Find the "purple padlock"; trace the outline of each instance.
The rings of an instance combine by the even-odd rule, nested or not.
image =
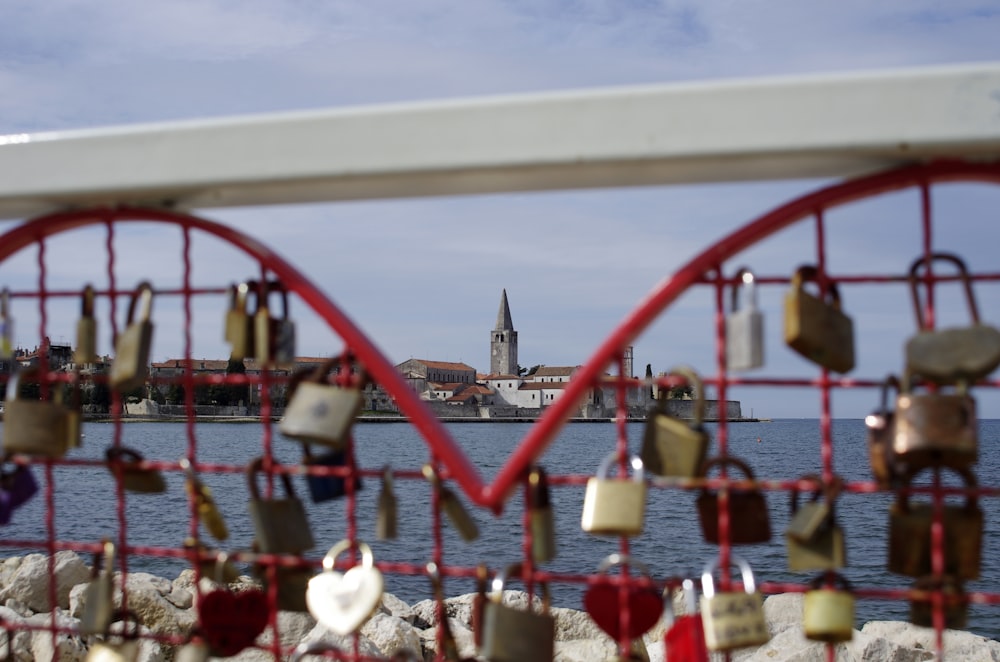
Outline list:
[[[38,490],[38,485],[29,466],[15,464],[12,471],[4,471],[0,466],[0,524],[8,524],[13,511],[28,501]]]

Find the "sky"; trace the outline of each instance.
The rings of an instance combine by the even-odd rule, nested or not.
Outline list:
[[[809,2],[791,0],[619,1],[450,1],[182,0],[149,2],[48,0],[44,3],[4,0],[0,15],[8,29],[0,43],[0,135],[307,109],[628,85],[885,69],[1000,60],[1000,4],[996,2],[912,0]],[[792,181],[453,197],[207,210],[201,215],[236,227],[276,250],[321,288],[395,363],[411,358],[465,362],[483,372],[489,369],[489,338],[503,289],[508,293],[522,365],[582,365],[645,294],[714,242],[772,208],[831,182]],[[919,252],[917,195],[905,192],[845,207],[829,218],[830,268],[839,273],[904,273]],[[859,379],[877,379],[902,369],[903,342],[917,330],[906,289],[844,287],[842,304],[855,320]],[[648,364],[658,373],[681,363],[712,372],[712,291],[697,287],[680,298],[634,343],[637,374]],[[935,213],[944,219],[934,241],[964,257],[972,270],[995,272],[997,187],[954,185],[934,193]],[[124,283],[150,278],[157,288],[180,285],[180,242],[177,230],[142,224],[115,237],[117,277]],[[78,290],[87,279],[101,285],[107,259],[101,233],[74,230],[47,243],[45,256],[50,286]],[[737,259],[761,274],[781,277],[812,258],[813,231],[802,223],[763,241]],[[760,286],[758,303],[765,313],[767,366],[757,376],[813,376],[815,368],[783,346],[780,334],[785,286]],[[198,236],[194,242],[194,281],[205,286],[222,286],[257,274],[255,265],[229,246]],[[732,392],[756,417],[813,417],[819,412],[817,394],[805,390],[745,388]],[[223,297],[205,297],[195,302],[194,358],[225,357],[221,328]],[[335,355],[343,343],[294,296],[289,311],[296,322],[300,355]],[[155,301],[154,361],[180,357],[185,348],[179,300]],[[38,286],[38,254],[27,250],[0,265],[0,280],[13,290]],[[45,312],[53,341],[72,340],[78,303],[51,300]],[[860,418],[878,405],[877,391],[835,392],[834,416]],[[38,341],[38,305],[15,300],[16,341],[29,346]],[[943,321],[958,326],[968,319],[959,290],[942,287]],[[996,286],[980,282],[975,286],[983,319],[999,323]],[[989,389],[978,391],[981,417],[1000,417],[1000,399]],[[110,352],[110,331],[103,325],[100,350]]]

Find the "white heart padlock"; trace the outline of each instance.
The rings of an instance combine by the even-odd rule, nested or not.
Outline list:
[[[381,572],[374,566],[372,552],[368,545],[359,541],[356,546],[362,555],[361,565],[355,566],[342,574],[334,569],[337,556],[351,547],[351,540],[342,540],[332,547],[323,559],[323,572],[310,579],[306,593],[307,608],[317,622],[339,635],[352,634],[374,613],[381,599],[384,583]]]

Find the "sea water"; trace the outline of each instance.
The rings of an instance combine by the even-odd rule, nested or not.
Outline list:
[[[695,505],[697,491],[649,489],[644,533],[631,541],[631,555],[648,565],[656,580],[674,575],[697,576],[718,549],[702,540]],[[55,466],[52,473],[55,538],[88,544],[105,537],[117,538],[121,519],[115,502],[115,484],[104,466]],[[729,452],[747,462],[759,478],[791,480],[820,470],[819,426],[817,420],[776,420],[772,422],[730,424]],[[843,494],[836,511],[847,540],[848,565],[843,574],[858,587],[905,589],[913,580],[886,572],[887,539],[891,494]],[[423,480],[396,479],[395,488],[399,506],[399,539],[375,541],[374,524],[380,479],[366,476],[356,506],[358,537],[371,545],[377,561],[423,564],[433,551],[428,484]],[[516,490],[502,515],[474,507],[452,486],[479,525],[480,538],[467,544],[445,523],[444,563],[469,566],[484,562],[493,570],[520,559],[522,512],[520,490]],[[166,494],[127,494],[124,520],[130,545],[178,548],[190,531],[183,474],[166,473]],[[555,573],[592,573],[607,555],[619,551],[618,539],[593,537],[580,530],[583,485],[553,487],[551,495],[557,529],[558,556],[543,568]],[[406,423],[360,423],[354,427],[357,462],[361,468],[378,472],[384,465],[416,471],[430,456],[420,434]],[[614,423],[569,423],[539,461],[549,474],[593,474],[603,457],[615,447]],[[484,481],[490,482],[531,427],[526,423],[450,423],[445,426],[477,468]],[[194,431],[199,462],[244,465],[262,452],[263,428],[260,424],[198,423]],[[789,493],[767,492],[773,535],[770,543],[742,546],[735,551],[751,563],[758,581],[806,583],[814,573],[788,572],[783,532],[789,521]],[[202,479],[212,490],[232,535],[222,546],[226,550],[248,549],[254,534],[247,510],[249,489],[244,472],[203,474]],[[187,428],[183,423],[128,423],[121,426],[122,444],[153,460],[176,461],[190,444]],[[44,466],[33,468],[42,490],[0,530],[0,555],[12,556],[45,549],[5,545],[9,541],[45,541],[47,534]],[[863,420],[840,419],[833,422],[835,471],[849,481],[870,480]],[[317,546],[307,556],[318,559],[347,532],[344,500],[311,504],[303,478],[295,476],[293,486],[306,505]],[[979,500],[985,516],[981,578],[967,584],[968,591],[1000,591],[1000,510],[996,497]],[[1000,460],[992,451],[1000,440],[1000,420],[980,421],[980,459],[974,470],[982,486],[998,484]],[[102,459],[116,428],[108,423],[86,423],[84,445],[68,454],[69,459]],[[856,623],[879,619],[906,620],[909,606],[902,601],[859,599]],[[425,576],[387,574],[386,590],[411,603],[431,596]],[[188,564],[179,558],[137,554],[129,557],[128,568],[174,578]],[[969,614],[969,630],[993,638],[1000,638],[1000,605],[972,605]],[[553,604],[581,609],[583,584],[565,582],[552,586]],[[301,461],[301,445],[280,436],[274,427],[273,449],[280,462],[295,463]],[[457,595],[475,590],[471,578],[447,578],[446,594]],[[643,427],[641,422],[627,425],[630,447],[639,448]]]

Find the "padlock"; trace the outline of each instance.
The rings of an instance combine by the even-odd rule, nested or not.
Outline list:
[[[376,517],[376,537],[380,540],[396,539],[398,534],[397,519],[397,500],[393,488],[393,478],[391,468],[387,465],[383,469],[380,493],[379,493]]]
[[[306,480],[311,499],[315,504],[339,498],[347,494],[347,477],[338,475],[321,476],[309,473],[305,473]],[[319,456],[313,456],[309,444],[303,444],[303,467],[349,467],[345,450],[334,450]],[[360,474],[353,471],[353,491],[358,492],[364,487]]]
[[[830,301],[825,301],[806,292],[803,287],[804,281],[818,281],[818,272],[815,266],[802,266],[794,274],[790,290],[785,297],[784,335],[786,344],[805,358],[834,372],[847,373],[854,369],[855,361],[853,321],[841,311],[841,302],[838,289],[834,282],[827,282],[827,296]]]
[[[682,376],[693,390],[694,420],[690,423],[670,415],[667,411],[670,401],[661,391],[657,407],[650,410],[647,416],[643,441],[640,455],[645,469],[656,475],[676,477],[695,478],[705,460],[709,444],[709,436],[703,425],[705,404],[702,380],[692,368],[682,366],[671,369],[669,376]]]
[[[5,287],[0,290],[0,359],[8,359],[12,357],[14,349],[13,344],[13,330],[14,322],[11,316],[9,306],[9,289]]]
[[[82,292],[81,311],[81,316],[77,323],[76,334],[76,346],[74,351],[73,362],[79,366],[98,362],[97,349],[97,328],[94,313],[94,288],[88,283]]]
[[[224,332],[224,340],[231,346],[231,358],[237,360],[253,357],[255,353],[254,334],[254,321],[248,313],[248,297],[252,290],[254,296],[259,296],[255,281],[231,285],[229,289],[230,306],[226,314]]]
[[[246,472],[250,495],[248,507],[255,531],[259,551],[266,553],[286,553],[297,554],[312,548],[315,544],[303,504],[296,496],[290,479],[287,473],[279,474],[285,493],[285,498],[261,499],[256,479],[256,473],[263,470],[264,458],[260,457],[249,462]]]
[[[192,499],[197,510],[199,520],[216,540],[222,541],[228,539],[229,533],[225,521],[215,502],[211,489],[198,478],[190,462],[185,456],[178,461],[186,476],[185,483],[185,489],[190,499]]]
[[[139,632],[139,619],[135,612],[130,610],[125,612],[118,611],[112,619],[112,623],[122,621],[121,632],[112,633],[110,626],[103,641],[97,641],[91,644],[85,659],[86,662],[135,662],[139,659],[140,647],[138,638]],[[117,638],[117,643],[111,643],[112,637]],[[132,628],[127,627],[130,620],[132,624]]]
[[[339,449],[343,448],[347,441],[353,424],[363,405],[361,389],[356,385],[350,387],[328,384],[328,376],[335,365],[344,363],[340,357],[332,357],[308,373],[298,373],[289,384],[290,398],[284,415],[279,424],[279,430],[287,437],[304,442],[312,442]],[[364,375],[359,375],[359,383],[364,381]]]
[[[26,400],[18,397],[22,378],[30,374],[37,374],[37,369],[30,368],[25,370],[13,372],[7,383],[5,400],[3,449],[6,454],[17,453],[52,458],[59,458],[66,454],[68,437],[68,408],[62,403],[63,391],[60,384],[54,383],[49,385],[49,389],[52,393],[52,400]]]
[[[810,581],[810,589],[805,593],[803,608],[803,627],[806,638],[826,642],[843,642],[852,640],[855,614],[855,599],[849,582],[842,575],[835,573],[824,573]]]
[[[888,390],[894,387],[898,394],[900,387],[899,379],[894,375],[888,375],[881,387],[881,400],[879,408],[874,411],[865,418],[870,464],[873,476],[879,487],[883,489],[888,489],[896,485],[900,477],[900,472],[892,451],[895,432],[895,412],[888,408]]]
[[[422,472],[425,477],[438,492],[438,499],[440,507],[460,536],[466,543],[476,540],[479,535],[478,527],[453,491],[443,484],[433,466],[426,463],[422,468]]]
[[[228,561],[228,554],[219,551],[216,558],[215,577],[217,588],[199,595],[197,605],[201,634],[213,657],[228,657],[236,655],[253,644],[266,627],[269,619],[269,610],[267,596],[261,589],[255,587],[232,592],[225,581],[225,566]]]
[[[303,613],[309,612],[306,600],[306,593],[309,581],[315,574],[311,566],[276,566],[261,564],[255,564],[252,569],[252,574],[260,580],[266,592],[269,592],[272,583],[276,584],[277,596],[277,605],[279,610]]]
[[[115,544],[105,538],[102,542],[102,550],[94,555],[91,579],[85,588],[83,596],[83,610],[80,620],[79,630],[81,634],[88,635],[105,633],[110,625],[114,614],[113,594],[114,590],[114,581],[113,577],[116,552]]]
[[[593,621],[616,642],[622,639],[633,641],[641,637],[658,623],[664,608],[661,592],[650,584],[642,585],[629,580],[624,588],[615,583],[599,580],[590,585],[582,598],[585,610]],[[647,565],[627,555],[616,553],[605,558],[598,567],[598,575],[603,577],[611,567],[622,565],[635,570],[646,580],[650,580],[650,572]],[[622,618],[627,614],[628,624],[625,636],[622,636]],[[622,604],[623,596],[626,602]]]
[[[923,627],[934,627],[933,617],[936,601],[940,603],[943,614],[943,626],[947,629],[964,629],[967,623],[968,599],[961,581],[950,575],[935,576],[931,575],[918,578],[915,582],[911,593],[910,614],[910,623]]]
[[[973,465],[978,459],[978,425],[975,400],[967,393],[967,384],[961,380],[953,392],[913,393],[912,384],[912,375],[906,374],[902,382],[902,387],[896,401],[895,424],[892,445],[892,461],[900,463],[910,472],[933,466],[947,466],[959,469]]]
[[[72,381],[65,387],[69,389],[70,397],[70,401],[66,409],[66,433],[67,437],[66,442],[67,449],[77,448],[81,446],[83,436],[82,431],[82,421],[83,423],[79,366],[76,366],[74,371]]]
[[[118,336],[115,348],[115,356],[109,375],[109,383],[112,388],[123,393],[142,387],[146,382],[152,338],[153,326],[150,318],[152,309],[153,291],[149,282],[143,281],[138,286],[130,301],[126,329]],[[136,317],[137,302],[139,306],[138,317]]]
[[[646,501],[646,487],[643,460],[638,456],[631,456],[630,463],[633,473],[633,477],[609,478],[608,473],[612,464],[619,458],[616,452],[607,455],[599,466],[596,477],[589,478],[586,487],[581,522],[582,529],[586,532],[597,535],[609,535],[636,536],[641,534],[643,526]]]
[[[530,506],[531,554],[534,563],[545,563],[555,558],[557,550],[555,535],[554,513],[550,500],[549,488],[545,470],[540,466],[534,464],[528,475],[528,487]]]
[[[798,489],[793,489],[791,503],[792,517],[786,532],[786,545],[789,570],[794,572],[810,570],[834,570],[846,566],[846,549],[843,531],[836,521],[834,509],[835,501],[842,487],[843,480],[835,476],[833,482],[821,490],[817,488],[811,500],[800,508],[798,504]],[[814,474],[801,477],[800,481],[812,479],[820,483],[820,478]]]
[[[906,491],[910,486],[914,474],[910,474],[904,481],[895,501],[890,507],[890,514],[888,568],[890,572],[917,577],[932,573],[932,525],[934,518],[934,505],[927,502],[911,504]],[[977,579],[980,573],[983,530],[983,513],[974,494],[968,494],[963,506],[944,504],[942,510],[944,557],[944,572],[965,580]],[[978,482],[970,469],[955,470],[963,477],[966,489],[975,490]]]
[[[711,651],[729,651],[739,648],[762,645],[770,639],[763,608],[763,598],[756,588],[753,573],[748,562],[733,554],[730,561],[741,569],[743,592],[716,593],[714,588],[713,571],[719,567],[716,560],[706,565],[701,576],[702,588],[701,611],[707,648]]]
[[[383,594],[384,580],[380,571],[375,565],[370,547],[361,541],[342,540],[329,549],[322,562],[323,571],[310,579],[306,594],[306,600],[309,611],[319,624],[342,636],[356,632],[378,608]],[[362,555],[362,561],[342,574],[335,570],[336,559],[342,552],[347,551],[355,546]]]
[[[771,539],[770,523],[766,500],[764,495],[755,485],[749,488],[729,486],[728,492],[729,526],[729,544],[751,544],[767,542]],[[720,544],[719,523],[719,493],[710,491],[706,486],[697,497],[696,504],[704,539],[709,543]],[[714,466],[734,466],[744,473],[747,481],[755,482],[754,474],[747,464],[736,458],[728,456],[719,456],[706,462],[700,472],[705,478]]]
[[[972,284],[964,262],[957,256],[947,253],[935,253],[916,259],[911,266],[909,280],[918,329],[918,333],[907,341],[905,348],[906,371],[938,383],[953,383],[960,380],[971,384],[990,374],[1000,363],[1000,330],[980,322],[978,310],[972,289]],[[971,319],[970,326],[942,329],[930,329],[925,325],[924,311],[917,289],[921,266],[929,271],[932,263],[937,260],[950,262],[956,266],[962,281]]]
[[[10,456],[4,456],[0,465],[0,525],[5,525],[10,522],[13,511],[21,506],[37,493],[38,485],[29,466],[22,464],[14,464],[14,468],[10,471],[3,471],[2,466],[11,460]]]
[[[294,364],[295,352],[295,327],[289,316],[289,305],[287,291],[280,281],[261,282],[259,288],[257,306],[254,316],[254,338],[256,359],[262,366],[272,362],[276,367],[286,367]],[[282,316],[278,318],[271,317],[270,309],[268,304],[271,291],[279,293],[282,303]]]
[[[433,599],[441,608],[441,618],[438,619],[442,642],[440,649],[444,660],[448,662],[476,662],[475,658],[460,656],[458,644],[452,632],[447,613],[444,607],[445,596],[440,574],[437,564],[429,561],[426,565],[426,571],[432,585]],[[482,627],[481,621],[482,615],[476,613],[483,608],[481,603],[479,607],[473,606],[472,628],[476,647],[480,646],[480,631]],[[423,662],[423,657],[415,658]]]
[[[219,557],[223,554],[216,550],[211,550],[197,539],[193,537],[186,537],[182,546],[187,552],[186,556],[197,569],[197,573],[202,577],[213,578],[220,583],[227,584],[235,582],[240,576],[240,571],[234,564],[227,560],[219,561]]]
[[[748,268],[742,267],[736,273],[731,293],[731,310],[726,319],[726,351],[727,369],[731,371],[750,370],[764,365],[764,315],[757,307],[755,277]],[[742,310],[738,305],[740,289],[744,292],[744,301]]]
[[[694,582],[687,578],[682,581],[682,589],[685,599],[686,613],[679,616],[674,614],[673,593],[669,587],[664,591],[665,601],[666,626],[664,633],[664,641],[665,659],[669,662],[709,662],[709,654],[706,644],[703,619],[698,610]]]
[[[525,612],[503,604],[503,591],[507,578],[521,570],[521,565],[510,565],[493,579],[490,599],[484,608],[484,621],[483,644],[479,654],[491,662],[550,662],[554,657],[555,629],[555,619],[549,612],[549,592],[547,583],[542,583],[543,597],[543,610],[540,614],[533,611],[530,604]]]
[[[127,491],[141,493],[161,493],[166,491],[166,483],[159,471],[153,468],[143,466],[144,462],[143,456],[135,450],[124,447],[109,447],[106,451],[106,462],[110,471],[114,476],[122,481],[123,488]]]

